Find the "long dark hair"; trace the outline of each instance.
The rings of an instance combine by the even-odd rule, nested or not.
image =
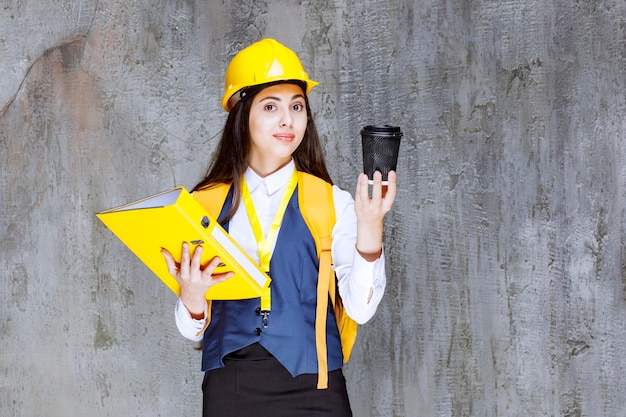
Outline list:
[[[216,150],[212,157],[204,178],[194,187],[194,191],[210,188],[216,184],[227,183],[233,183],[233,200],[232,205],[224,220],[228,221],[234,214],[238,207],[241,195],[241,179],[248,166],[250,147],[249,118],[253,97],[263,89],[275,84],[288,82],[296,84],[306,90],[302,83],[297,81],[281,81],[252,87],[247,89],[245,97],[234,105],[229,114]],[[305,100],[307,115],[307,125],[303,139],[301,143],[292,155],[297,170],[314,175],[332,184],[326,165],[316,126],[313,119],[308,98],[305,93]]]

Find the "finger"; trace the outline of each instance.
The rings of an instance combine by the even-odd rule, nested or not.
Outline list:
[[[216,256],[211,259],[211,260],[203,269],[203,274],[205,274],[212,275],[214,270],[220,265],[221,259],[220,260],[219,256]]]
[[[221,283],[234,276],[234,272],[225,272],[227,273],[223,273],[212,275],[211,278],[214,284]]]
[[[176,277],[177,271],[177,269],[175,261],[173,257],[170,252],[166,249],[165,248],[161,248],[161,252],[164,257],[168,270],[168,271],[172,276]]]
[[[203,247],[199,245],[194,249],[193,256],[192,255],[190,266],[192,271],[199,270],[201,267],[201,259],[203,251]]]
[[[384,197],[384,203],[386,210],[390,210],[396,198],[397,194],[397,177],[395,171],[390,171],[388,175],[388,184],[385,196]]]
[[[382,197],[382,173],[379,171],[375,171],[373,177],[373,183],[372,196],[372,200],[380,200]]]
[[[361,173],[358,178],[357,182],[357,186],[355,194],[355,199],[359,199],[366,202],[369,198],[368,191],[369,193],[369,186],[367,174]]]
[[[229,278],[235,274],[231,271],[223,272],[217,274],[213,274],[216,268],[220,265],[221,259],[216,255],[206,266],[202,271],[202,279],[210,279],[213,281],[217,280],[221,282]]]
[[[189,247],[187,243],[183,241],[182,248],[182,252],[180,266],[180,272],[181,276],[186,276],[187,278],[189,274],[190,262]]]

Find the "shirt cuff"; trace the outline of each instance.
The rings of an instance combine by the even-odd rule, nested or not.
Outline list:
[[[384,247],[380,256],[375,261],[368,261],[361,256],[356,249],[354,250],[351,277],[352,282],[364,287],[377,289],[382,287],[383,289],[386,283],[385,270],[385,260]]]
[[[202,331],[206,326],[208,311],[208,304],[205,306],[204,319],[198,320],[192,318],[191,315],[180,299],[178,298],[175,309],[175,316],[177,328],[183,337],[193,341],[198,341],[202,339]]]

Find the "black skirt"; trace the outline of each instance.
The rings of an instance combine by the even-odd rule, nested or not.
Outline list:
[[[280,362],[259,344],[257,343],[224,357],[225,367],[205,372],[203,384],[203,417],[352,417],[346,386],[345,379],[340,369],[329,373],[328,389],[317,390],[317,374],[306,374],[293,377]]]

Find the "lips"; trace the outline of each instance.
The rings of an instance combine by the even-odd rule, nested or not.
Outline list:
[[[278,134],[274,134],[273,136],[282,142],[291,142],[295,139],[295,135],[294,134],[284,133],[280,133]]]

